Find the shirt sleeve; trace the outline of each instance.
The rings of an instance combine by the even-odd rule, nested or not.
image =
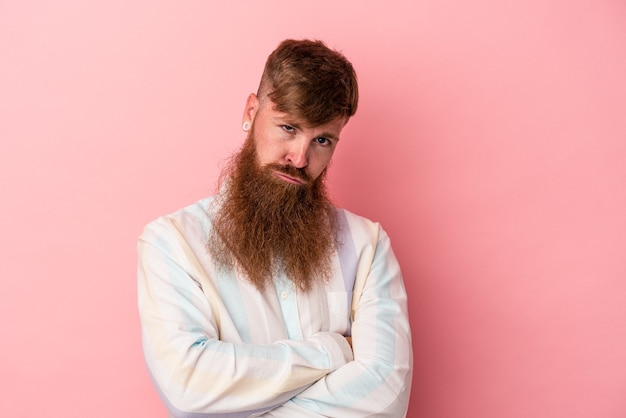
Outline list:
[[[353,360],[350,348],[342,336],[335,333],[320,332],[303,341],[283,340],[270,344],[238,344],[221,341],[218,323],[217,313],[196,279],[199,262],[173,225],[147,227],[138,243],[138,299],[144,355],[153,383],[171,414],[177,417],[209,418],[214,417],[246,417],[272,408],[283,403],[322,377]]]
[[[354,360],[322,378],[314,384],[281,406],[261,416],[268,418],[305,417],[330,417],[345,418],[370,416],[395,418],[406,416],[410,392],[413,362],[411,339],[407,308],[407,298],[399,266],[386,233],[381,229],[372,257],[366,248],[361,255],[361,263],[365,259],[371,260],[370,268],[367,273],[360,299],[353,301],[356,305],[352,331]]]

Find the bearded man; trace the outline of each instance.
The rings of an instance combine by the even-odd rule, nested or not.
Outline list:
[[[332,205],[325,188],[326,171],[346,123],[356,112],[358,100],[357,78],[350,61],[319,41],[283,41],[269,57],[257,92],[248,96],[242,122],[248,138],[223,173],[219,193],[147,225],[138,243],[139,306],[145,359],[155,386],[172,417],[406,417],[411,383],[412,353],[406,299],[401,273],[387,235],[378,224]]]

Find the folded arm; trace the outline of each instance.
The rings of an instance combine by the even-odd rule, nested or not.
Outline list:
[[[139,307],[145,360],[155,385],[171,413],[178,417],[245,417],[255,412],[268,410],[283,403],[322,377],[352,360],[350,348],[344,337],[335,333],[318,333],[302,341],[283,340],[270,344],[254,344],[221,342],[218,324],[220,318],[195,278],[198,267],[193,255],[176,236],[176,231],[164,228],[157,233],[146,233],[138,242],[138,285]]]
[[[381,230],[375,249],[365,249],[360,257],[371,259],[371,267],[366,275],[362,293],[355,302],[356,309],[352,329],[352,344],[354,352],[354,360],[322,378],[286,403],[261,416],[274,418],[289,417],[331,417],[344,418],[372,416],[394,418],[405,416],[408,406],[412,373],[412,349],[405,291],[399,267],[386,234]],[[373,251],[373,257],[367,254]]]

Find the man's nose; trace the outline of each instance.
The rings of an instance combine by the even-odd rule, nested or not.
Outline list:
[[[305,168],[308,164],[308,154],[309,145],[308,141],[304,140],[293,140],[289,149],[287,156],[287,160],[289,164],[297,168]]]

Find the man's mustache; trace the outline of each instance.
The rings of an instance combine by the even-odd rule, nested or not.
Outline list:
[[[266,165],[266,169],[279,172],[287,175],[294,178],[301,180],[307,184],[311,183],[311,179],[309,175],[305,172],[304,168],[299,168],[289,165],[283,165],[275,163],[271,163]]]

